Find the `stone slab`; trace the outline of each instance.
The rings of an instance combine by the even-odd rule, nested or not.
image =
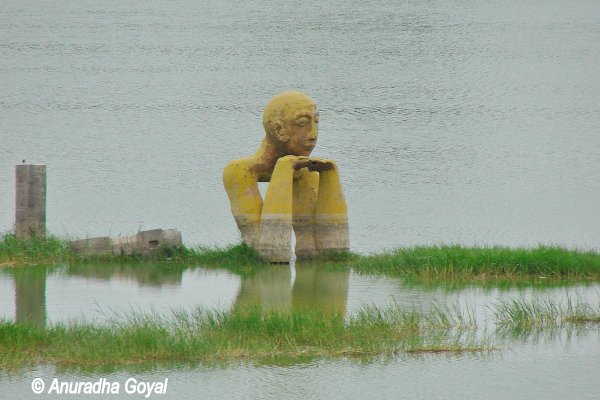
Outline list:
[[[128,255],[139,255],[145,257],[149,257],[161,252],[168,248],[175,248],[182,245],[182,237],[181,232],[175,229],[153,229],[155,230],[142,231],[130,236],[116,237],[100,237],[71,241],[71,247],[75,253],[88,256],[115,255],[113,256]]]

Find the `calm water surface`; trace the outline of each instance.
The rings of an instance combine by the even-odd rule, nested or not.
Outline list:
[[[600,4],[597,0],[451,1],[312,1],[298,2],[258,0],[244,2],[174,1],[66,1],[4,0],[0,12],[0,232],[12,229],[14,202],[14,165],[23,161],[48,164],[48,229],[54,234],[79,237],[127,234],[158,227],[181,229],[185,243],[225,245],[239,240],[220,178],[226,161],[252,153],[262,138],[261,111],[274,93],[292,88],[308,92],[320,105],[322,117],[316,155],[338,160],[349,207],[352,249],[363,253],[412,244],[440,243],[523,245],[549,244],[598,249],[600,234],[600,76]],[[148,380],[170,378],[168,398],[287,398],[532,399],[597,398],[600,345],[598,329],[565,333],[508,342],[501,351],[475,356],[407,356],[365,363],[344,359],[287,366],[167,367],[123,372],[77,372],[46,367],[0,378],[0,399],[30,399],[32,377],[92,380],[102,376],[123,382],[131,375]],[[489,307],[501,297],[579,297],[594,303],[599,298],[597,285],[561,287],[461,288],[414,286],[404,281],[306,269],[275,268],[247,278],[215,270],[92,266],[3,270],[0,274],[0,317],[20,320],[24,315],[42,323],[84,318],[100,321],[112,312],[135,310],[164,312],[198,305],[227,309],[243,303],[283,309],[320,305],[353,312],[365,304],[423,306],[438,302],[469,304],[480,320],[491,320]]]
[[[0,231],[10,230],[14,217],[14,165],[23,161],[48,164],[48,227],[52,233],[79,237],[127,234],[158,227],[181,229],[185,243],[225,245],[239,239],[221,182],[221,170],[228,161],[254,152],[262,137],[261,111],[272,94],[292,87],[309,93],[322,108],[319,142],[314,154],[338,159],[349,207],[352,249],[363,252],[423,243],[497,244],[514,246],[547,243],[597,249],[600,235],[600,74],[600,4],[597,0],[456,1],[338,1],[279,2],[256,0],[239,3],[208,1],[64,1],[4,0],[0,12]]]

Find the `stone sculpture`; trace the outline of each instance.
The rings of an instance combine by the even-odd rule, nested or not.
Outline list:
[[[319,111],[314,101],[304,93],[289,91],[277,95],[268,102],[263,113],[263,126],[266,134],[255,155],[231,161],[224,169],[223,180],[230,202],[232,212],[244,241],[271,262],[289,262],[291,257],[291,247],[292,229],[296,236],[296,256],[301,259],[314,257],[325,250],[343,251],[349,248],[347,208],[339,177],[338,168],[334,160],[309,157],[316,144],[318,133]],[[258,188],[258,182],[269,182],[264,202]]]

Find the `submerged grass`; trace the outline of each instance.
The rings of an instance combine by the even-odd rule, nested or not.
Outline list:
[[[136,312],[110,315],[106,322],[96,323],[81,321],[53,324],[46,327],[18,324],[8,321],[0,321],[0,370],[10,371],[40,364],[50,364],[62,367],[91,368],[122,368],[136,365],[185,363],[195,365],[248,361],[256,363],[292,363],[323,358],[356,357],[367,360],[382,357],[394,357],[400,354],[485,352],[495,350],[490,333],[500,339],[507,333],[525,337],[532,333],[576,326],[585,329],[600,321],[600,306],[569,299],[563,302],[550,299],[517,299],[498,303],[492,307],[498,329],[494,332],[479,328],[473,311],[461,306],[434,305],[427,310],[405,309],[396,304],[385,307],[367,306],[348,316],[316,309],[289,312],[265,311],[255,307],[237,308],[226,311],[198,308],[188,311],[179,310],[167,315]]]
[[[35,364],[44,363],[64,366],[95,367],[109,365],[126,365],[153,362],[183,362],[198,363],[227,362],[245,360],[258,362],[328,357],[373,357],[381,355],[392,355],[402,352],[435,352],[486,351],[492,348],[485,340],[464,339],[460,333],[473,327],[439,309],[428,312],[401,309],[395,306],[386,308],[366,307],[351,317],[321,311],[267,312],[254,308],[238,309],[230,311],[211,311],[198,308],[192,311],[177,311],[166,317],[152,314],[133,313],[115,317],[107,323],[98,325],[84,322],[52,325],[46,328],[20,325],[5,321],[0,323],[0,369],[9,370]]]
[[[520,299],[504,300],[496,304],[494,311],[497,323],[500,327],[516,331],[528,331],[538,329],[562,327],[569,323],[573,324],[600,323],[600,303],[593,305],[584,302],[580,299],[574,300],[568,297],[564,302],[549,298],[544,299],[538,298],[532,300]]]

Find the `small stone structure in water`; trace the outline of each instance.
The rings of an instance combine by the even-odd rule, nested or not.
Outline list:
[[[291,258],[292,229],[296,236],[295,254],[299,258],[313,258],[321,252],[331,250],[340,251],[349,250],[349,233],[346,202],[340,182],[337,164],[334,160],[309,157],[317,142],[319,113],[315,102],[305,94],[290,90],[277,95],[270,100],[263,113],[263,126],[266,134],[260,146],[254,155],[229,162],[224,170],[223,180],[230,202],[232,212],[244,241],[271,262],[289,262]],[[258,182],[270,182],[264,200],[258,190]]]
[[[78,240],[70,242],[71,247],[75,253],[88,256],[111,255],[117,256],[124,255],[139,255],[145,257],[149,257],[161,252],[168,248],[178,247],[182,245],[182,237],[181,232],[175,229],[153,229],[155,230],[141,231],[134,235],[114,238],[108,237],[100,237]]]

